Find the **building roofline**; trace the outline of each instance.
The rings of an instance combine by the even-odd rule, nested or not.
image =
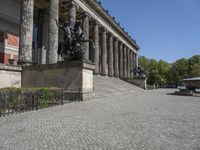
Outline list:
[[[124,28],[120,27],[116,21],[117,20],[114,20],[112,16],[108,14],[108,13],[98,1],[94,0],[80,0],[88,3],[89,3],[89,4],[95,8],[95,9],[103,19],[111,24],[112,27],[114,27],[114,29],[118,31],[123,37],[123,38],[127,40],[128,43],[129,41],[129,44],[136,48],[137,52],[140,48],[138,44],[137,44],[135,40],[130,37],[123,29]]]

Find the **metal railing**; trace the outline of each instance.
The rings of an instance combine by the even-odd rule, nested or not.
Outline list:
[[[64,101],[66,102],[77,101],[81,101],[81,97],[82,91],[81,93],[81,88],[77,89],[69,89],[65,91],[64,92]]]
[[[64,97],[64,91],[62,90],[58,90],[54,91],[51,91],[51,94],[47,95],[48,94],[42,91],[29,92],[11,93],[6,93],[0,92],[0,117],[12,114],[21,113],[21,112],[30,111],[36,110],[53,106],[58,105],[63,105]]]

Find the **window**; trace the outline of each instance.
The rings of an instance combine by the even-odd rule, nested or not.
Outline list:
[[[0,52],[0,63],[4,63],[4,53]]]
[[[4,44],[5,38],[5,33],[1,31],[0,32],[0,43],[3,44]]]
[[[18,48],[19,44],[19,37],[15,35],[8,33],[7,36],[7,44],[11,46],[17,46]]]

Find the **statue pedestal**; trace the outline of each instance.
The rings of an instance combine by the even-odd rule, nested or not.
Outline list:
[[[22,87],[52,87],[63,88],[66,92],[66,94],[71,92],[72,91],[76,93],[79,93],[81,98],[80,100],[88,100],[93,99],[95,95],[94,93],[93,80],[93,76],[94,64],[88,62],[80,61],[71,61],[69,62],[59,62],[55,64],[34,65],[30,66],[24,66],[22,69]]]
[[[133,78],[125,78],[124,80],[135,85],[144,89],[147,89],[146,80],[146,78],[144,77],[135,77]]]

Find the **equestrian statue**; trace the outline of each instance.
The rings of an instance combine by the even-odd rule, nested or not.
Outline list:
[[[92,44],[92,48],[95,49],[95,48],[94,44],[92,40],[88,39],[85,38],[85,34],[81,28],[82,24],[80,21],[76,21],[74,27],[70,26],[69,22],[67,21],[62,25],[60,25],[56,19],[55,19],[57,26],[63,31],[65,36],[63,45],[63,49],[58,52],[58,54],[62,56],[63,59],[67,61],[70,60],[85,60],[84,55],[85,51],[82,46],[82,43],[89,42]]]

